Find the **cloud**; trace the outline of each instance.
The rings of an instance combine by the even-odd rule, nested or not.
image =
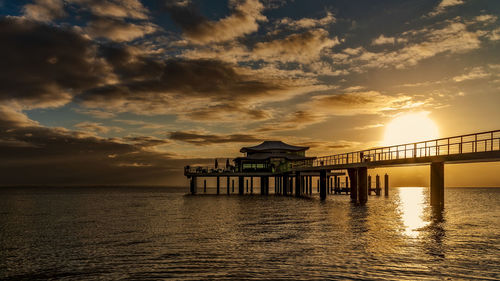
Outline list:
[[[453,80],[456,82],[460,82],[464,81],[469,80],[484,78],[490,76],[490,73],[488,73],[481,67],[473,67],[468,73],[461,75],[453,77]]]
[[[132,137],[124,137],[123,139],[128,142],[130,142],[137,146],[144,148],[154,147],[157,146],[169,144],[171,143],[171,141],[166,139],[162,139],[151,136],[134,136]]]
[[[55,19],[61,18],[67,15],[64,9],[64,4],[63,0],[35,0],[33,4],[28,4],[23,7],[23,15],[28,19],[45,22],[49,22]]]
[[[305,105],[312,110],[330,115],[343,115],[347,116],[365,114],[378,114],[386,111],[390,111],[413,108],[421,106],[426,103],[423,101],[415,101],[412,97],[405,95],[398,95],[392,96],[382,94],[376,91],[367,91],[363,92],[353,92],[338,94],[315,96],[309,104]]]
[[[317,19],[309,18],[303,18],[296,20],[286,17],[279,20],[278,25],[286,26],[288,28],[297,30],[298,29],[307,29],[319,27],[325,27],[331,24],[336,22],[336,19],[331,12],[327,12],[325,16],[325,17]]]
[[[110,76],[107,64],[96,57],[95,45],[90,41],[72,30],[54,27],[31,21],[13,18],[1,18],[0,23],[0,60],[4,67],[0,68],[0,102],[17,102],[28,108],[59,107],[71,101],[73,96],[81,91],[95,87],[106,82]]]
[[[262,140],[254,135],[246,134],[233,134],[227,135],[205,134],[200,132],[192,131],[176,131],[169,133],[169,139],[188,143],[198,145],[206,145],[226,143],[241,143],[258,142]]]
[[[222,42],[234,39],[257,31],[259,26],[257,22],[268,20],[262,13],[264,6],[257,0],[247,0],[242,2],[230,1],[232,8],[232,14],[218,21],[211,21],[202,16],[195,6],[189,1],[166,1],[166,7],[174,21],[182,28],[184,35],[189,41],[199,44],[204,44],[214,42]]]
[[[127,18],[144,20],[148,19],[148,15],[149,11],[144,7],[140,1],[136,0],[66,0],[72,3],[79,4],[83,9],[90,10],[92,14],[99,17],[116,18]]]
[[[76,109],[75,111],[79,113],[89,115],[95,118],[104,119],[108,119],[114,117],[115,117],[116,114],[109,112],[98,110],[77,109]]]
[[[396,42],[396,38],[392,37],[385,37],[382,33],[380,36],[372,41],[372,45],[378,45],[395,44]]]
[[[106,38],[118,42],[126,42],[131,41],[135,39],[144,37],[145,35],[153,33],[157,31],[158,27],[153,24],[148,22],[134,23],[127,22],[121,19],[105,18],[97,18],[89,22],[85,30],[91,37],[96,38]]]
[[[321,53],[324,48],[330,48],[340,43],[337,38],[331,39],[327,31],[323,29],[316,29],[297,34],[293,34],[288,36],[283,39],[278,39],[268,42],[262,42],[258,43],[254,46],[253,53],[254,59],[261,59],[274,60],[282,62],[298,61],[299,62],[308,62],[315,59],[318,59]]]
[[[365,68],[381,68],[394,67],[400,69],[415,65],[422,60],[430,58],[443,53],[461,54],[479,48],[481,44],[482,31],[470,31],[467,24],[463,23],[458,18],[451,21],[447,21],[445,26],[441,28],[426,28],[418,30],[413,30],[402,33],[401,38],[408,41],[403,47],[393,51],[375,52],[368,51],[362,47],[344,50],[340,55],[334,56],[337,62],[345,64],[356,65]]]
[[[443,13],[450,7],[464,4],[464,1],[462,0],[442,0],[438,6],[431,12],[427,15],[431,16],[435,16]]]
[[[266,122],[257,129],[258,132],[270,132],[275,131],[296,130],[301,129],[309,125],[321,122],[325,120],[325,116],[323,114],[319,114],[314,111],[297,110],[289,114],[284,117],[270,122]]]
[[[100,123],[84,121],[76,124],[75,123],[74,127],[82,130],[87,131],[102,133],[107,133],[112,131],[115,132],[119,132],[123,131],[123,129],[119,127],[109,126],[105,126]]]

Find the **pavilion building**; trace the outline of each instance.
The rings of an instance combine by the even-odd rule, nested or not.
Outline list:
[[[238,172],[269,172],[273,173],[278,172],[285,172],[297,165],[312,164],[312,161],[317,157],[308,157],[304,154],[310,147],[296,146],[290,145],[280,141],[265,141],[262,143],[255,146],[241,148],[240,152],[247,155],[243,157],[238,157],[234,159],[235,169]]]

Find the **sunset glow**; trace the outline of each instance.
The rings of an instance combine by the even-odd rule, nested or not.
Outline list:
[[[434,139],[439,137],[438,128],[434,121],[428,117],[428,112],[419,112],[417,113],[411,113],[402,115],[395,118],[388,124],[385,127],[385,131],[383,143],[385,145],[393,145],[402,144]]]

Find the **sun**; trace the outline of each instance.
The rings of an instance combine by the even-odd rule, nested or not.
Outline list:
[[[384,136],[383,145],[393,145],[411,143],[425,140],[429,140],[438,138],[438,128],[434,121],[428,117],[429,112],[419,112],[415,113],[410,113],[398,116],[391,121],[386,127]]]

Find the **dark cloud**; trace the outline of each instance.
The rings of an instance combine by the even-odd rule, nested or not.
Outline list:
[[[180,141],[198,145],[205,145],[225,143],[239,143],[258,142],[262,139],[249,134],[234,134],[226,135],[204,134],[199,132],[185,131],[176,131],[169,134],[169,138],[172,140]]]
[[[23,7],[24,17],[35,20],[40,21],[48,22],[58,18],[64,17],[66,14],[64,10],[64,2],[61,0],[34,0],[32,4],[28,4]]]
[[[0,107],[0,184],[136,184],[140,183],[155,184],[172,184],[166,180],[173,176],[180,179],[182,175],[182,166],[190,162],[186,160],[171,160],[172,154],[152,150],[147,148],[170,142],[150,137],[112,138],[100,138],[84,132],[72,131],[62,128],[49,128],[41,126],[27,118],[24,114],[8,108]]]
[[[106,38],[118,42],[126,42],[131,41],[135,39],[144,37],[146,35],[157,31],[158,27],[153,24],[148,22],[134,23],[128,22],[122,19],[110,18],[103,17],[99,17],[90,21],[85,29],[88,33],[88,34],[94,38]]]
[[[131,54],[129,50],[117,48],[107,48],[102,51],[120,79],[121,83],[91,89],[78,96],[78,100],[90,107],[99,107],[112,108],[136,112],[163,113],[177,113],[175,107],[179,108],[179,103],[190,98],[204,99],[225,104],[226,109],[230,110],[242,102],[252,98],[261,97],[286,88],[278,82],[261,80],[251,76],[240,74],[229,64],[214,60],[177,60],[155,61],[147,57]],[[256,115],[261,113],[247,109],[250,114]],[[195,110],[193,103],[190,111]],[[187,108],[180,108],[182,112]],[[206,108],[206,102],[202,107]]]
[[[59,28],[26,20],[11,18],[0,18],[0,59],[2,66],[0,70],[0,101],[16,101],[30,107],[40,107],[59,106],[70,101],[75,93],[91,88],[106,81],[107,74],[106,65],[98,60],[95,56],[95,49],[93,43],[79,34],[69,29]]]
[[[257,0],[250,0],[242,1],[232,7],[232,13],[226,17],[217,21],[212,21],[207,19],[200,13],[198,8],[190,1],[186,1],[166,0],[164,6],[170,14],[174,22],[180,26],[183,31],[185,37],[192,42],[202,44],[213,42],[221,42],[231,40],[254,32],[258,30],[258,21],[265,21],[268,19],[261,13],[265,7]],[[233,4],[236,2],[229,2]]]

